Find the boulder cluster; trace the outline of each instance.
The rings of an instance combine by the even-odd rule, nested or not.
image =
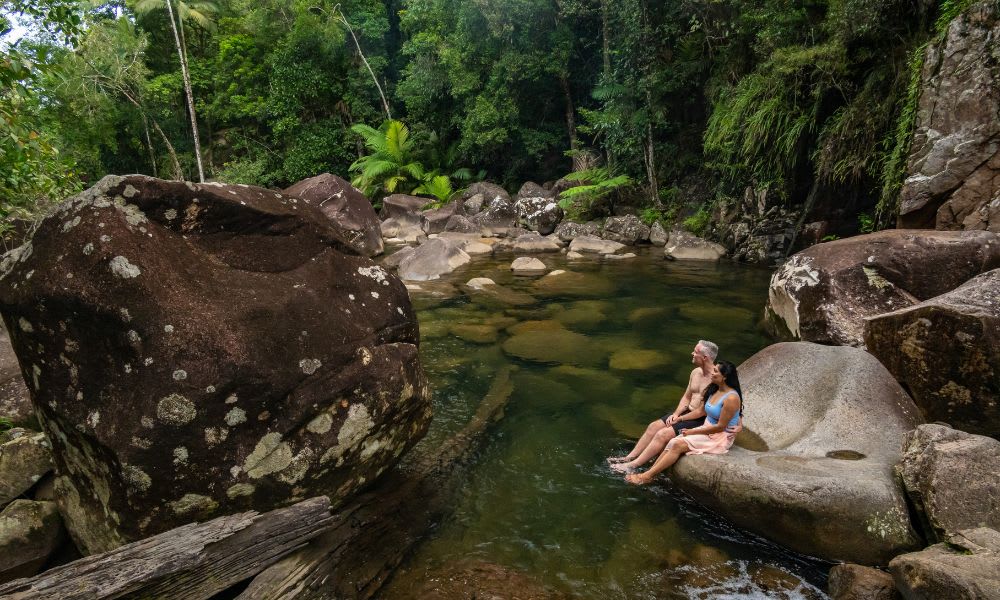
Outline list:
[[[830,571],[832,597],[1000,598],[1000,333],[1000,234],[982,230],[948,231],[895,229],[817,245],[791,257],[772,276],[766,314],[778,334],[800,341],[771,345],[739,367],[749,407],[737,448],[725,457],[698,457],[678,464],[676,476],[684,487],[737,522],[802,552],[846,563]],[[889,574],[868,566],[888,566]]]

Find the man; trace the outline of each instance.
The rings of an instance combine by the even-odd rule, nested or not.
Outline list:
[[[695,366],[689,376],[687,387],[675,410],[671,413],[650,423],[632,451],[623,457],[609,457],[608,461],[615,470],[626,471],[642,465],[661,453],[669,441],[683,430],[699,426],[704,422],[705,416],[703,395],[710,382],[710,374],[718,353],[718,346],[710,341],[699,340],[692,352],[692,362]]]

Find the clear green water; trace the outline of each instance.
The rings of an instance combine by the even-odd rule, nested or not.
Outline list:
[[[514,390],[502,420],[489,430],[452,515],[412,557],[386,597],[403,594],[408,582],[432,578],[442,565],[469,559],[499,564],[523,572],[561,593],[582,598],[822,598],[828,565],[797,556],[738,529],[698,506],[666,482],[640,489],[630,486],[604,462],[608,455],[627,452],[649,422],[674,408],[691,370],[690,351],[700,337],[720,344],[720,357],[738,364],[771,342],[759,327],[770,272],[740,265],[666,262],[659,252],[648,252],[635,259],[616,262],[567,262],[560,257],[541,256],[549,267],[591,274],[595,279],[566,293],[540,293],[533,277],[514,277],[507,268],[509,261],[478,262],[450,276],[451,283],[462,283],[475,276],[489,277],[504,287],[533,294],[534,303],[516,308],[476,304],[463,294],[442,298],[415,291],[422,338],[421,357],[434,391],[434,423],[414,454],[432,452],[439,442],[465,424],[502,366],[514,365]],[[544,328],[559,327],[581,334],[567,350],[555,334],[542,334],[527,354],[553,354],[548,363],[511,356],[510,329],[525,321],[545,321]],[[476,342],[461,340],[462,325],[486,325],[475,329]],[[630,350],[654,351],[640,356],[650,365],[628,364]]]

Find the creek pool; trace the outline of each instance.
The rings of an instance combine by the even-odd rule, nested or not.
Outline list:
[[[426,438],[413,450],[414,456],[429,452],[468,421],[498,373],[509,368],[514,388],[501,420],[492,426],[469,471],[452,515],[410,557],[382,595],[386,598],[405,597],[441,577],[447,565],[471,561],[501,565],[572,598],[823,598],[828,564],[795,554],[735,527],[693,502],[662,477],[658,484],[640,488],[630,486],[604,462],[608,455],[626,453],[650,421],[674,409],[691,371],[690,351],[699,338],[711,340],[720,345],[720,358],[739,364],[772,341],[759,326],[771,271],[732,263],[668,262],[657,249],[644,249],[636,259],[567,261],[562,255],[538,255],[548,267],[580,273],[570,285],[548,286],[538,277],[514,276],[508,268],[514,255],[485,261],[478,259],[439,282],[427,282],[411,293],[421,327],[421,358],[433,390],[434,421]],[[513,294],[485,299],[467,296],[455,288],[474,277],[488,277]],[[746,398],[746,410],[753,410],[753,398]]]

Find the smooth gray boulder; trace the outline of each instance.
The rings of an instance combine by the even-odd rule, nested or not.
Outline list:
[[[424,281],[438,279],[441,275],[450,273],[459,267],[470,262],[471,258],[468,254],[446,239],[439,238],[430,240],[416,248],[413,252],[408,254],[398,265],[397,272],[400,278],[405,281]]]
[[[432,201],[427,198],[403,194],[393,194],[384,198],[382,202],[382,208],[380,216],[384,219],[395,219],[399,222],[403,222],[411,224],[420,224],[421,218],[420,211]]]
[[[462,215],[462,203],[458,199],[436,209],[425,210],[421,214],[421,226],[425,233],[430,234],[442,233],[453,216]]]
[[[669,235],[658,220],[650,228],[649,240],[652,245],[658,247],[663,247],[668,243]]]
[[[885,565],[896,554],[918,548],[921,541],[912,528],[904,494],[893,473],[904,435],[921,421],[915,405],[887,370],[873,357],[860,349],[804,343],[780,343],[765,348],[738,367],[744,393],[744,431],[729,454],[683,457],[670,475],[682,489],[737,524],[799,552],[827,559],[869,565]]]
[[[481,211],[486,197],[481,193],[477,193],[463,200],[463,210],[466,215],[474,215]]]
[[[978,528],[951,535],[946,542],[933,545],[921,551],[898,556],[890,562],[889,568],[898,589],[907,600],[995,600],[1000,597],[1000,532],[986,528]]]
[[[664,257],[670,260],[694,260],[717,261],[727,254],[725,248],[719,244],[705,240],[685,231],[673,230],[670,234],[664,250]]]
[[[591,235],[583,235],[575,237],[570,243],[568,251],[583,254],[596,254],[605,255],[617,253],[625,247],[625,245],[615,241],[602,239]]]
[[[541,261],[536,258],[530,257],[519,257],[511,263],[511,269],[514,273],[535,274],[544,273],[547,269],[546,265]]]
[[[904,436],[903,456],[897,470],[926,538],[931,541],[944,541],[951,535],[962,530],[984,527],[1000,530],[1000,441],[985,436],[975,435],[936,424],[924,424]]]
[[[973,433],[1000,437],[1000,268],[972,278],[951,291],[905,308],[868,318],[864,323],[864,341],[868,351],[877,357],[908,390],[927,421],[942,421],[960,429]]]
[[[0,506],[4,505],[30,489],[53,468],[51,445],[43,433],[29,432],[0,444]]]
[[[481,231],[481,227],[473,222],[472,222],[470,218],[464,215],[454,214],[446,221],[443,232],[472,233],[478,233]]]
[[[462,199],[467,200],[472,198],[476,195],[482,194],[484,200],[483,205],[488,205],[498,197],[510,204],[511,196],[502,186],[489,182],[484,181],[471,184],[462,194]]]
[[[7,505],[0,514],[0,583],[36,574],[65,539],[65,531],[57,508],[54,502],[19,499]]]
[[[534,253],[557,252],[562,248],[551,236],[542,236],[536,233],[529,233],[518,237],[514,239],[511,248],[514,252],[525,253]]]

